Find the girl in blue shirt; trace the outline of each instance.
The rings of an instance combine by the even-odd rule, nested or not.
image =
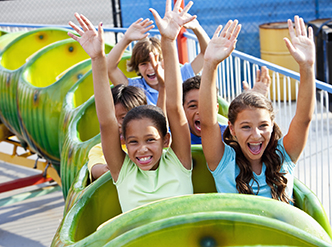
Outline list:
[[[293,170],[297,161],[305,146],[314,109],[315,101],[315,76],[314,71],[315,53],[312,28],[309,28],[309,34],[307,38],[307,31],[303,19],[295,16],[295,33],[291,19],[288,24],[291,41],[284,37],[287,48],[300,67],[300,82],[296,112],[291,123],[287,134],[282,138],[281,132],[274,120],[273,108],[271,102],[261,95],[251,91],[240,94],[230,105],[228,117],[229,119],[228,126],[224,133],[224,143],[222,140],[215,110],[216,106],[215,97],[216,93],[215,84],[218,64],[231,54],[235,46],[237,37],[241,27],[237,21],[229,21],[223,30],[219,26],[208,46],[204,56],[204,62],[201,86],[199,98],[200,102],[199,110],[201,121],[201,132],[203,149],[208,166],[213,175],[219,192],[251,194],[256,194],[280,200],[287,203],[291,202],[293,183]]]

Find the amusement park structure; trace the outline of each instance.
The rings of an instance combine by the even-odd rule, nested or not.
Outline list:
[[[12,154],[0,153],[0,160],[39,169],[41,174],[0,185],[0,192],[52,180],[61,185],[66,204],[63,219],[53,239],[52,246],[154,246],[157,240],[160,246],[168,246],[172,244],[178,246],[226,246],[231,245],[242,246],[247,245],[332,246],[331,213],[331,192],[326,184],[331,161],[329,157],[331,134],[329,130],[330,113],[327,104],[332,87],[319,81],[316,82],[318,101],[309,142],[320,149],[306,151],[299,162],[307,165],[304,175],[300,171],[294,183],[294,206],[271,199],[248,195],[216,193],[213,179],[205,164],[205,159],[200,145],[192,145],[194,195],[164,199],[135,209],[125,213],[121,213],[116,191],[109,173],[104,174],[101,178],[93,182],[89,181],[87,166],[89,150],[100,141],[99,126],[95,110],[91,68],[91,62],[88,56],[77,42],[68,38],[67,32],[72,30],[61,27],[46,27],[30,26],[28,30],[22,30],[17,32],[1,31],[0,44],[0,141],[14,145]],[[284,130],[289,124],[296,102],[291,96],[292,90],[297,90],[299,74],[234,50],[231,57],[220,65],[217,85],[219,86],[220,122],[227,116],[227,105],[241,90],[241,81],[246,80],[251,86],[255,81],[255,72],[259,66],[267,66],[272,73],[272,83],[270,97],[278,111],[277,119]],[[317,176],[322,183],[322,187],[316,188],[316,194],[309,189],[311,182],[307,182],[307,174],[316,163],[316,169],[321,171],[321,177]],[[192,35],[183,32],[182,37],[187,45],[189,60],[197,53],[197,43]],[[119,65],[120,69],[130,78],[137,75],[126,71],[126,62],[131,56],[130,49],[125,52]],[[125,28],[104,29],[110,37],[123,33]],[[106,54],[113,48],[111,39],[105,47]],[[22,154],[16,153],[19,146],[27,150]],[[30,155],[37,155],[37,160],[30,159]],[[323,197],[325,204],[324,208],[321,203]],[[159,34],[155,29],[151,34]],[[318,163],[324,164],[318,169]],[[301,176],[305,183],[301,182]]]

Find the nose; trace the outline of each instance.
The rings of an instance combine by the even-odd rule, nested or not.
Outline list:
[[[257,139],[261,137],[261,131],[257,128],[253,128],[252,135],[253,138]]]
[[[148,63],[148,68],[149,70],[153,69],[154,71],[154,69],[151,62]]]
[[[145,154],[143,153],[147,152],[148,149],[147,149],[146,145],[141,145],[138,150],[138,152],[141,154]]]

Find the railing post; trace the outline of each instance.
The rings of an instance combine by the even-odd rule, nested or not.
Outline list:
[[[184,63],[189,62],[188,57],[187,40],[187,38],[182,34],[187,30],[184,28],[182,28],[179,33],[178,37],[177,38],[177,42],[178,50],[179,62],[182,64],[186,64]],[[183,10],[184,6],[184,0],[181,4],[181,7]],[[174,4],[176,1],[178,0],[174,0]]]

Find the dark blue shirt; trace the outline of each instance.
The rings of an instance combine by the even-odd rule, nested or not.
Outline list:
[[[199,137],[191,133],[190,132],[191,136],[191,144],[202,144],[201,139],[201,137]],[[228,125],[223,125],[219,124],[219,125],[221,132],[222,140],[223,138],[223,134],[227,126]]]

